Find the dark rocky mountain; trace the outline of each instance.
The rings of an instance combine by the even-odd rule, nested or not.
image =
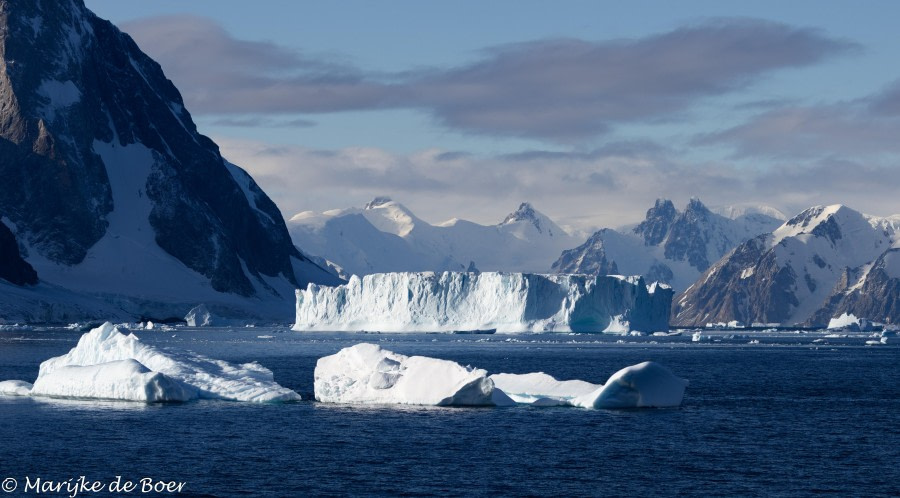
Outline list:
[[[699,199],[691,199],[683,211],[679,212],[670,200],[660,199],[647,212],[645,219],[633,229],[624,233],[609,229],[603,229],[595,233],[583,245],[564,251],[551,269],[560,273],[611,274],[616,273],[643,275],[647,280],[666,282],[680,291],[691,284],[710,264],[742,242],[758,234],[772,230],[781,223],[780,219],[758,212],[739,212],[732,218],[711,212]]]
[[[0,222],[0,279],[5,280],[10,283],[21,286],[26,285],[34,285],[38,283],[38,279],[37,274],[33,267],[22,258],[14,235],[4,223]]]
[[[867,216],[841,205],[813,207],[802,212],[771,233],[761,235],[742,244],[713,265],[685,292],[676,297],[673,308],[673,323],[677,325],[699,325],[737,320],[746,324],[771,323],[826,326],[830,319],[846,312],[878,321],[897,322],[900,318],[900,260],[896,246],[900,235],[897,219]]]
[[[293,245],[279,210],[244,171],[224,161],[215,143],[198,132],[178,92],[157,63],[144,54],[127,34],[91,13],[81,1],[2,0],[0,6],[0,174],[5,180],[0,192],[0,208],[42,279],[65,287],[156,301],[169,299],[181,302],[222,298],[241,308],[231,296],[267,301],[291,301],[290,288],[312,282],[336,284],[339,280],[304,257]],[[167,297],[152,292],[168,283],[174,293]],[[106,271],[95,260],[106,260]]]

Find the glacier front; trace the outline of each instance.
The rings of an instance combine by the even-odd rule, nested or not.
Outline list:
[[[570,275],[551,275],[491,272],[476,273],[456,272],[403,272],[353,276],[346,285],[327,287],[312,284],[296,291],[296,320],[293,329],[299,331],[378,331],[385,332],[494,330],[498,332],[605,332],[624,333],[634,329],[647,332],[666,331],[673,292],[668,286],[654,283],[648,286],[641,277]]]

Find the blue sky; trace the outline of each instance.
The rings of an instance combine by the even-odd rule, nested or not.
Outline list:
[[[86,0],[87,7],[128,31],[179,87],[202,132],[217,140],[227,158],[249,170],[289,218],[294,212],[356,206],[377,195],[391,195],[432,223],[456,216],[486,223],[499,221],[523,200],[566,225],[582,230],[637,221],[656,197],[669,197],[681,205],[694,195],[710,204],[765,203],[791,213],[814,204],[840,202],[873,214],[900,213],[898,155],[900,151],[900,85],[898,10],[897,2],[613,2],[438,2],[153,1]]]

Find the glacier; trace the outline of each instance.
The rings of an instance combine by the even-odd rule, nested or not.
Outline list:
[[[108,322],[83,335],[76,346],[64,355],[48,359],[40,364],[38,377],[30,391],[22,381],[7,381],[0,384],[1,389],[34,396],[120,400],[148,402],[171,401],[187,401],[195,399],[214,399],[257,402],[279,402],[300,400],[299,394],[276,383],[271,371],[256,363],[238,365],[205,357],[191,352],[157,348],[142,342],[133,334],[127,334]]]
[[[353,276],[347,284],[330,288],[313,284],[296,291],[296,321],[292,329],[299,331],[379,331],[383,332],[492,330],[503,333],[528,332],[598,332],[625,333],[632,330],[648,332],[667,331],[672,292],[668,286],[654,283],[648,286],[641,277],[570,275],[546,275],[522,273],[404,272]]]
[[[447,406],[509,406],[520,404],[535,406],[569,406],[593,409],[608,409],[680,406],[688,382],[676,376],[667,368],[654,362],[645,362],[624,368],[613,374],[605,384],[599,385],[580,380],[560,381],[543,372],[520,374],[499,373],[489,376],[485,370],[446,360],[421,356],[407,356],[386,350],[375,344],[361,343],[341,350],[334,354],[319,359],[315,368],[314,389],[316,399],[321,402],[356,404],[393,404]]]

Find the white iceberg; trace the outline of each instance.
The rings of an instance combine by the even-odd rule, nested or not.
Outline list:
[[[316,364],[314,384],[315,396],[318,401],[336,403],[431,405],[444,406],[505,406],[519,404],[538,406],[571,406],[596,409],[654,407],[673,407],[681,404],[687,382],[655,362],[646,362],[625,368],[612,375],[604,386],[579,380],[560,381],[545,373],[513,374],[500,373],[489,376],[485,370],[464,366],[451,361],[419,356],[407,356],[382,349],[379,345],[363,343],[340,350],[337,354],[321,358]]]
[[[304,290],[297,290],[295,331],[380,331],[385,332],[491,330],[499,332],[606,332],[625,333],[633,329],[646,332],[667,331],[672,292],[667,286],[655,284],[649,286],[639,277],[568,275],[548,275],[488,272],[476,273],[448,272],[441,273],[424,272],[420,273],[387,273],[352,277],[347,284],[330,288],[311,284]]]
[[[407,356],[385,350],[376,344],[362,343],[341,350],[336,354],[318,359],[313,379],[315,396],[318,401],[337,403],[398,404],[451,406],[488,406],[498,404],[493,401],[493,383],[488,379],[486,370],[464,367],[455,362],[420,356]]]
[[[556,405],[565,405],[585,408],[606,409],[653,407],[673,407],[681,405],[687,381],[676,376],[667,368],[655,362],[645,362],[624,368],[615,373],[602,386],[579,380],[559,381],[553,377],[544,373],[520,374],[496,374],[491,376],[495,387],[503,391],[517,402],[535,404],[539,406]]]
[[[42,363],[31,395],[145,401],[184,401],[197,398],[260,402],[294,401],[300,399],[299,394],[276,383],[270,370],[256,363],[238,365],[205,357],[191,352],[159,349],[141,342],[134,334],[125,334],[108,322],[83,335],[76,346],[65,355],[49,359]]]
[[[158,402],[189,401],[198,398],[198,390],[182,382],[159,372],[152,371],[134,359],[128,359],[93,365],[82,366],[70,365],[61,367],[38,377],[30,394],[36,396],[75,398],[98,398],[114,400],[140,401],[150,403]]]
[[[25,396],[29,395],[32,388],[32,384],[19,380],[9,380],[7,381],[0,381],[0,395],[5,396]]]
[[[205,304],[200,304],[189,311],[184,318],[188,326],[193,327],[200,327],[211,326],[213,323],[213,317]]]
[[[841,316],[830,319],[827,329],[832,330],[868,331],[872,331],[874,328],[872,322],[864,318],[857,318],[853,313],[843,313]]]

